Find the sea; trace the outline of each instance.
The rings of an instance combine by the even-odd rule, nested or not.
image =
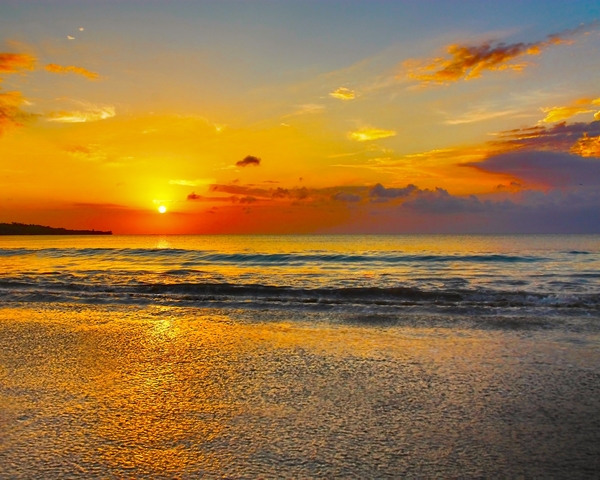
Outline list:
[[[451,477],[598,478],[600,474],[600,235],[235,235],[117,235],[109,236],[0,236],[0,478],[414,478]]]
[[[251,309],[301,310],[368,314],[446,313],[450,315],[545,315],[550,319],[557,315],[599,316],[600,312],[600,235],[471,235],[457,236],[435,235],[369,236],[145,236],[86,236],[0,237],[0,300],[7,302],[69,302],[87,304],[113,304],[224,307]]]

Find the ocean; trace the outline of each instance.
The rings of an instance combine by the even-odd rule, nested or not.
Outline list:
[[[0,469],[0,478],[65,477],[146,478],[363,478],[507,476],[594,478],[600,474],[600,235],[509,235],[117,236],[0,236]]]
[[[538,235],[475,236],[414,235],[400,236],[208,236],[0,237],[0,258],[3,266],[0,278],[0,299],[6,302],[72,302],[86,304],[110,304],[230,307],[234,308],[331,311],[338,313],[363,313],[386,314],[428,313],[510,315],[597,315],[600,311],[600,236]]]

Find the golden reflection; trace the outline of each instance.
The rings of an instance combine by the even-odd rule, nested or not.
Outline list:
[[[168,249],[173,248],[167,237],[163,236],[161,237],[160,237],[156,244],[154,248],[161,249]]]
[[[215,310],[157,307],[39,306],[35,308],[0,308],[0,347],[0,357],[7,370],[0,370],[0,386],[16,398],[1,412],[7,419],[5,451],[17,458],[19,445],[28,444],[27,452],[59,459],[64,478],[75,472],[100,477],[137,478],[141,476],[170,478],[212,476],[255,478],[286,473],[288,477],[321,477],[314,468],[326,461],[340,469],[365,464],[364,450],[359,448],[368,433],[368,448],[392,468],[383,473],[402,471],[395,444],[389,445],[390,431],[401,440],[411,462],[418,458],[432,464],[449,455],[444,448],[460,444],[467,437],[473,458],[486,458],[478,448],[491,438],[500,449],[512,449],[510,426],[501,420],[490,425],[485,416],[509,400],[515,402],[513,379],[541,361],[586,366],[597,364],[598,348],[557,349],[546,333],[530,338],[511,331],[417,327],[382,327],[330,323],[335,317],[306,315],[296,321],[285,321],[292,313],[228,311],[226,316]],[[336,457],[342,451],[349,460]]]

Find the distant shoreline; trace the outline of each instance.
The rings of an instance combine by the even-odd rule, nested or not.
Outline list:
[[[14,223],[0,223],[0,235],[112,235],[112,231],[80,230],[71,230],[63,228],[56,228],[47,226],[28,224]]]

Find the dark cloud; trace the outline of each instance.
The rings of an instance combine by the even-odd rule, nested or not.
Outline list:
[[[402,204],[402,208],[407,208],[424,213],[445,214],[468,213],[476,213],[489,212],[505,204],[502,202],[493,203],[489,201],[481,201],[476,196],[472,195],[466,197],[454,196],[442,188],[437,188],[434,190],[417,190],[415,195]]]
[[[229,185],[212,185],[210,191],[230,194],[222,197],[204,197],[192,194],[187,198],[208,201],[232,202],[245,209],[251,204],[257,213],[262,205],[322,206],[328,204],[332,207],[344,208],[352,204],[353,220],[338,230],[342,232],[377,232],[382,233],[423,232],[452,233],[566,233],[571,232],[600,233],[600,161],[566,153],[520,151],[494,157],[474,165],[491,171],[526,177],[524,184],[515,180],[487,195],[454,195],[443,188],[421,189],[412,184],[402,188],[388,188],[380,184],[372,186],[342,186],[321,188],[261,189],[249,186]],[[537,173],[545,168],[554,173],[545,180],[552,184],[543,191],[525,188],[527,183],[532,184],[540,178]],[[584,176],[587,183],[578,185]]]
[[[544,150],[568,152],[577,147],[578,143],[584,138],[593,139],[600,135],[600,121],[594,121],[589,123],[576,123],[568,124],[564,122],[549,127],[537,126],[500,132],[498,139],[489,143],[490,146],[506,151],[518,149],[531,150]]]
[[[193,192],[187,196],[187,200],[191,201],[206,202],[231,202],[235,203],[239,202],[240,198],[236,195],[232,195],[224,197],[222,196],[204,196],[195,194],[195,192]]]
[[[250,196],[260,200],[285,201],[306,201],[327,202],[333,199],[338,201],[342,199],[343,195],[347,195],[345,202],[353,196],[359,199],[364,198],[368,192],[368,187],[360,186],[339,186],[320,188],[297,187],[288,189],[280,187],[272,188],[263,188],[255,187],[251,185],[214,184],[209,187],[209,192],[220,193],[224,193],[236,196]],[[332,197],[339,195],[336,199]]]
[[[414,185],[410,184],[403,188],[387,188],[382,185],[378,183],[372,187],[369,191],[369,197],[376,199],[387,199],[404,198],[409,196],[413,192],[418,188]]]
[[[290,196],[290,190],[279,187],[272,191],[271,197],[275,199],[289,198]]]
[[[249,155],[244,158],[244,159],[237,162],[236,161],[236,166],[240,167],[255,166],[259,166],[261,161],[261,159],[257,157]]]
[[[481,162],[463,164],[489,172],[510,174],[529,184],[543,185],[549,187],[559,187],[600,186],[600,161],[596,159],[586,158],[568,153],[548,151],[519,151],[510,153],[493,156]]]
[[[344,192],[338,192],[330,197],[332,198],[330,199],[337,201],[353,203],[358,202],[362,199],[361,196],[350,193]]]
[[[235,195],[249,195],[259,197],[263,197],[267,198],[271,196],[272,189],[267,189],[257,188],[240,185],[233,185],[211,184],[208,191],[212,192],[227,193]]]

